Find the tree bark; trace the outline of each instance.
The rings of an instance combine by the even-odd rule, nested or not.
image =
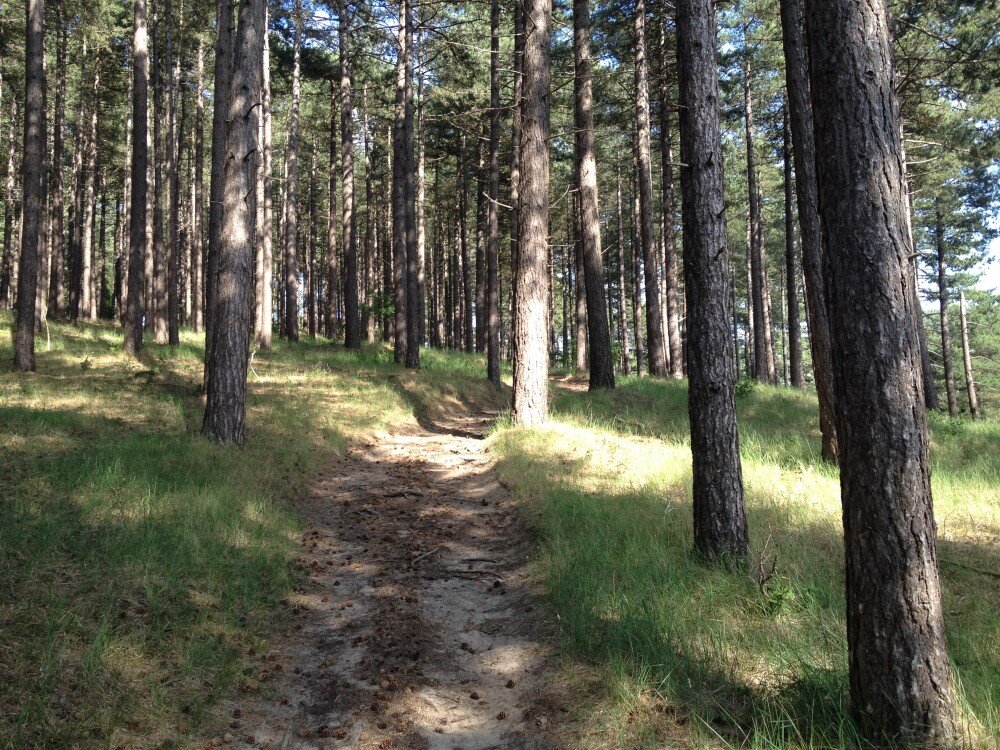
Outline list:
[[[349,6],[347,0],[341,0],[339,26],[340,61],[341,116],[342,185],[343,194],[342,207],[342,245],[344,253],[344,314],[346,319],[345,334],[345,348],[356,349],[361,345],[357,261],[356,232],[354,209],[354,172],[352,80],[350,23]]]
[[[270,67],[270,48],[268,26],[268,11],[265,6],[264,34],[262,52],[262,73],[260,127],[260,159],[259,196],[260,204],[258,208],[259,226],[257,231],[261,257],[260,278],[258,284],[259,295],[257,303],[256,346],[263,349],[270,349],[272,338],[273,301],[273,254],[272,233],[273,229],[272,210],[272,129]]]
[[[181,124],[178,112],[180,92],[180,53],[174,51],[174,39],[172,1],[167,1],[166,27],[167,40],[166,63],[171,67],[167,95],[167,197],[168,209],[167,280],[167,316],[168,344],[173,345],[179,344],[180,313],[179,280],[181,261],[180,232],[180,154]]]
[[[22,207],[22,240],[18,277],[13,365],[16,371],[35,371],[34,339],[38,265],[43,236],[43,217],[46,188],[43,169],[46,140],[45,85],[44,68],[44,0],[26,0],[25,53],[25,76]]]
[[[589,0],[573,0],[574,38],[576,143],[576,181],[579,192],[581,261],[586,293],[586,319],[589,337],[589,386],[591,390],[614,387],[614,369],[604,285],[604,268],[602,255],[598,199],[598,186],[593,115],[593,86],[591,68]]]
[[[806,2],[812,90],[825,93],[814,100],[819,207],[829,251],[826,256],[826,286],[832,333],[846,555],[847,633],[852,705],[865,739],[877,745],[946,746],[956,741],[957,731],[942,616],[928,455],[928,435],[922,383],[910,236],[898,106],[894,91],[889,9],[886,2],[858,4],[844,0],[810,0]]]
[[[14,230],[16,207],[16,191],[15,182],[16,164],[15,159],[16,151],[14,143],[15,139],[15,124],[17,117],[17,103],[12,95],[9,110],[7,141],[7,153],[3,245],[3,255],[0,261],[0,306],[6,308],[11,305],[11,287],[17,283],[14,269],[17,259],[14,249]]]
[[[326,336],[333,339],[339,338],[342,334],[340,314],[340,294],[341,286],[339,262],[339,242],[337,222],[337,157],[339,130],[337,123],[337,99],[336,94],[339,83],[331,81],[330,93],[328,199],[326,268],[327,282],[326,315]]]
[[[215,328],[213,322],[218,271],[218,253],[221,240],[226,138],[226,118],[232,68],[234,24],[232,0],[217,0],[217,23],[215,47],[213,114],[212,129],[208,240],[204,289],[204,321],[206,333],[205,349],[207,353],[211,348]],[[204,379],[206,387],[209,379],[209,359],[206,355]]]
[[[126,308],[124,320],[124,349],[133,356],[138,356],[142,347],[145,276],[144,272],[147,247],[148,105],[149,66],[146,0],[135,0],[134,9],[132,128],[132,144],[129,251]]]
[[[808,55],[805,42],[800,0],[781,0],[781,22],[786,74],[786,83],[794,165],[798,217],[801,236],[803,273],[805,282],[806,304],[809,325],[811,358],[819,405],[819,417],[822,440],[822,456],[827,462],[836,463],[838,458],[830,329],[824,285],[825,244],[819,217],[812,104],[808,76]]]
[[[205,435],[222,444],[241,445],[245,439],[245,409],[249,346],[252,329],[252,310],[255,212],[259,102],[262,79],[263,44],[266,31],[265,0],[241,0],[226,120],[228,124],[225,153],[223,222],[218,259],[218,295],[212,323],[216,328],[208,357],[212,360],[202,431]]]
[[[548,420],[548,353],[547,349],[549,281],[547,260],[549,165],[548,142],[550,130],[549,105],[549,49],[551,0],[524,0],[525,34],[523,69],[523,129],[520,146],[521,173],[519,191],[521,209],[518,224],[518,254],[516,266],[517,301],[516,305],[513,410],[512,416],[514,424],[527,427],[539,426]]]
[[[723,199],[723,167],[716,46],[716,19],[712,0],[678,0],[677,7],[678,61],[681,108],[680,124],[683,243],[685,250],[685,285],[688,308],[688,341],[689,409],[693,463],[694,534],[696,551],[711,561],[745,557],[748,552],[748,533],[745,513],[733,377],[733,354],[729,342],[729,267]]]
[[[935,204],[935,239],[938,287],[938,295],[940,314],[940,330],[942,342],[942,357],[949,415],[955,418],[958,414],[958,410],[955,381],[953,369],[953,352],[948,313],[948,291],[945,241],[943,220],[939,203],[936,199]]]
[[[789,377],[792,387],[804,388],[800,323],[799,315],[798,280],[796,264],[797,249],[795,239],[793,210],[794,188],[792,181],[792,157],[791,134],[786,107],[783,113],[783,151],[785,234],[786,255],[785,259],[786,273]]]
[[[52,157],[52,170],[50,176],[49,200],[50,204],[49,219],[49,235],[51,246],[50,282],[48,292],[48,312],[51,317],[57,319],[63,315],[64,275],[64,206],[63,201],[64,111],[66,96],[66,51],[68,34],[64,26],[61,2],[56,2],[56,86],[54,114]]]
[[[753,117],[750,84],[751,71],[750,58],[752,51],[744,26],[745,58],[743,69],[743,90],[749,217],[749,246],[754,324],[754,371],[757,381],[776,385],[777,379],[772,328],[771,304],[763,248],[760,205],[757,180],[755,151],[753,135]]]
[[[283,250],[284,260],[284,281],[285,303],[284,334],[291,341],[299,341],[299,273],[297,247],[298,235],[298,176],[297,161],[300,133],[301,79],[301,49],[304,20],[302,12],[301,0],[296,0],[293,19],[295,26],[293,53],[292,97],[289,124],[289,132],[285,155],[284,214],[285,230]]]
[[[650,139],[650,109],[648,87],[648,72],[645,24],[646,5],[644,0],[636,0],[634,16],[635,34],[635,81],[637,144],[637,175],[640,216],[639,235],[641,243],[645,285],[647,346],[650,376],[665,377],[669,374],[664,336],[659,283],[659,255],[656,246],[653,228],[653,207]]]
[[[405,364],[408,339],[407,330],[407,268],[405,171],[406,167],[405,142],[406,76],[406,20],[407,6],[405,0],[399,0],[399,14],[397,36],[396,80],[392,164],[392,244],[394,319],[394,362],[401,365]]]
[[[961,332],[963,352],[963,359],[970,413],[973,419],[979,419],[981,415],[974,379],[970,348],[964,291],[959,291]]]
[[[205,286],[204,271],[203,201],[204,193],[203,175],[204,171],[204,123],[205,119],[204,100],[204,42],[199,40],[197,63],[196,119],[194,129],[194,161],[191,233],[192,318],[191,324],[195,333],[202,331],[204,326],[204,290]]]
[[[629,335],[626,306],[627,300],[624,257],[625,253],[621,176],[620,160],[616,166],[616,206],[617,228],[617,261],[618,283],[618,326],[621,339],[621,368],[624,375],[630,375]]]
[[[413,60],[414,53],[413,38],[413,16],[414,10],[412,0],[405,0],[405,43],[404,136],[405,168],[405,208],[407,280],[407,334],[406,367],[412,369],[420,368],[420,311],[419,261],[417,243],[416,208],[416,169],[414,139]],[[467,333],[471,345],[471,297],[466,296],[469,315]]]
[[[660,142],[662,181],[662,233],[664,268],[664,305],[666,313],[666,336],[668,348],[670,375],[679,380],[684,374],[684,351],[681,333],[680,292],[678,280],[678,254],[675,225],[676,204],[673,163],[672,123],[670,115],[670,87],[668,38],[666,32],[666,18],[661,18],[658,23],[662,37],[661,56],[662,61],[659,110],[660,122]]]
[[[474,351],[475,345],[473,308],[474,298],[471,257],[469,246],[468,219],[468,171],[466,138],[464,132],[460,135],[457,158],[459,247],[462,267],[461,284],[462,288],[461,303],[463,330],[461,348],[470,353]]]
[[[499,312],[500,308],[499,287],[499,176],[500,100],[500,0],[491,0],[490,92],[489,165],[486,241],[486,326],[487,374],[489,380],[496,388],[500,388],[500,329]]]

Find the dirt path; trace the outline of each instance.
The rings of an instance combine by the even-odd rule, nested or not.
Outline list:
[[[496,480],[482,439],[491,415],[482,414],[379,437],[346,453],[326,474],[300,509],[307,522],[301,559],[313,584],[288,602],[293,629],[277,651],[262,656],[259,678],[273,685],[267,698],[232,707],[233,719],[225,744],[302,750],[321,748],[535,749],[559,748],[555,728],[565,714],[552,701],[546,649],[537,642],[539,630],[525,571],[527,543],[509,494]]]

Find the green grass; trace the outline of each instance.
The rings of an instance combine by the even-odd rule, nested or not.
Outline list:
[[[257,687],[247,659],[266,645],[280,602],[297,579],[294,558],[297,522],[292,503],[329,458],[358,436],[412,422],[421,414],[491,397],[492,390],[478,376],[485,368],[481,358],[431,352],[419,374],[405,373],[391,364],[392,354],[381,345],[350,353],[324,342],[285,344],[255,355],[250,383],[249,441],[243,450],[221,448],[200,437],[202,339],[184,332],[180,347],[148,346],[139,364],[120,354],[120,332],[109,326],[50,326],[51,341],[40,335],[37,374],[11,374],[10,314],[0,312],[0,507],[0,746],[4,748],[183,747],[219,724],[214,707],[223,696]]]
[[[590,747],[724,746],[757,748],[856,747],[858,738],[847,708],[846,650],[843,595],[842,534],[837,475],[820,460],[815,396],[786,389],[757,387],[738,398],[748,513],[754,550],[749,572],[730,574],[704,566],[691,556],[690,456],[685,383],[623,378],[616,391],[594,394],[558,388],[553,399],[554,420],[548,428],[526,431],[500,429],[493,440],[502,478],[523,500],[541,541],[538,567],[568,651],[591,664],[578,718],[591,729]],[[1000,582],[992,575],[1000,570],[1000,423],[959,421],[934,416],[932,458],[948,638],[966,723],[977,744],[1000,739]]]

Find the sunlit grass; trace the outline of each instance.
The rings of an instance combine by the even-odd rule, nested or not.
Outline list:
[[[4,508],[0,542],[0,748],[183,747],[219,721],[212,705],[235,690],[256,688],[253,674],[243,670],[250,652],[263,649],[275,625],[278,604],[296,580],[293,539],[298,527],[293,501],[334,453],[361,436],[415,424],[423,409],[444,403],[490,397],[481,358],[429,352],[422,373],[408,373],[392,365],[392,351],[377,344],[352,353],[322,340],[291,345],[277,340],[272,350],[255,352],[250,382],[247,445],[241,449],[221,448],[200,437],[202,338],[183,331],[180,347],[148,345],[139,363],[122,356],[120,331],[109,325],[49,325],[38,338],[38,373],[23,376],[11,373],[10,313],[0,313],[0,504]]]
[[[531,431],[499,429],[493,442],[502,478],[521,498],[539,533],[541,551],[538,566],[568,650],[592,663],[600,689],[580,702],[598,701],[581,719],[594,729],[590,746],[659,747],[668,742],[684,746],[785,747],[855,747],[858,739],[847,709],[846,649],[843,595],[842,530],[837,471],[821,462],[815,396],[782,388],[748,388],[738,400],[744,473],[753,552],[748,571],[735,575],[706,567],[692,557],[690,456],[685,383],[624,378],[616,391],[593,394],[568,389],[556,390],[552,425]],[[965,719],[974,744],[1000,737],[1000,583],[995,577],[1000,568],[1000,424],[958,422],[934,416],[932,460],[949,644]]]

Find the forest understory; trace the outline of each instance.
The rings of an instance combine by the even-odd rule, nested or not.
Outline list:
[[[736,576],[691,556],[689,455],[685,383],[625,377],[614,392],[587,393],[577,375],[554,374],[551,424],[530,431],[508,427],[508,394],[481,380],[482,356],[427,350],[416,373],[394,366],[390,349],[373,345],[352,353],[322,340],[288,344],[254,355],[249,385],[251,431],[244,449],[233,451],[199,437],[202,340],[185,332],[178,347],[150,346],[139,362],[122,355],[120,338],[110,325],[49,325],[38,351],[38,373],[5,379],[0,394],[0,501],[10,510],[0,530],[3,647],[0,651],[0,747],[99,747],[446,748],[859,747],[847,704],[841,527],[836,472],[821,461],[814,395],[780,388],[741,388],[738,402],[753,554]],[[934,416],[931,453],[949,648],[965,727],[974,746],[990,747],[1000,735],[1000,557],[1000,468],[995,421],[961,422]],[[1,325],[0,358],[10,354],[9,326]]]

